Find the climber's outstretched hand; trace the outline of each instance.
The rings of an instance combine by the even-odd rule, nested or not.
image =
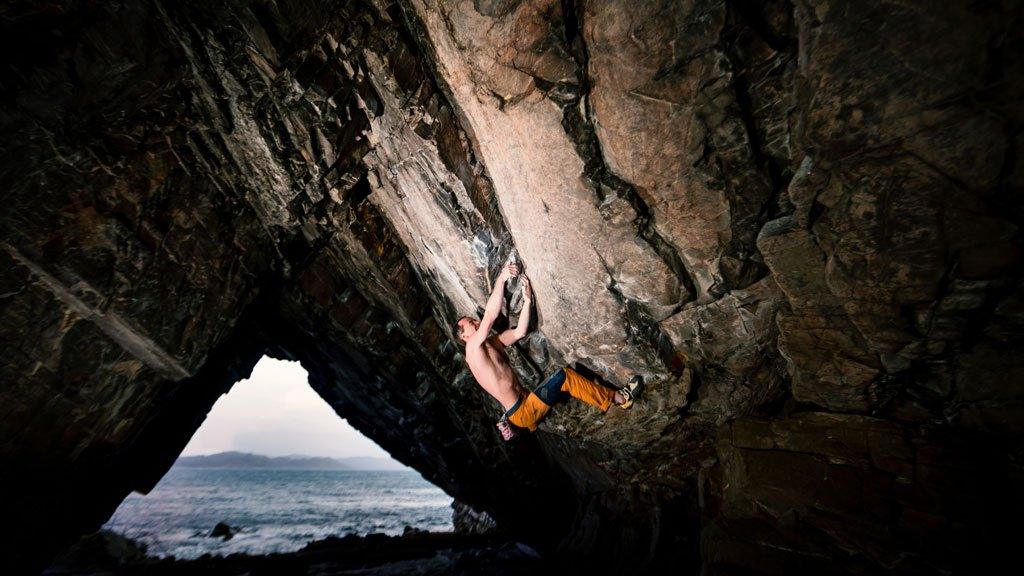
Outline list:
[[[506,330],[499,335],[499,341],[505,346],[510,346],[528,334],[531,317],[532,303],[533,294],[530,280],[524,273],[519,275],[520,282],[519,287],[523,300],[522,305],[515,328]]]

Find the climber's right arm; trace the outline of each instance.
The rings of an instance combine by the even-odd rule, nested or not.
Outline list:
[[[512,276],[518,272],[518,267],[514,265],[510,265],[503,268],[496,279],[485,307],[484,313],[479,326],[475,333],[471,336],[467,342],[467,346],[471,345],[480,346],[486,340],[501,310],[505,282]]]

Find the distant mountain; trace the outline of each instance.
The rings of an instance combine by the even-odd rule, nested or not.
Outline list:
[[[233,451],[199,456],[180,456],[174,465],[178,467],[199,468],[267,469],[309,469],[332,470],[406,470],[405,466],[391,458],[361,457],[335,458],[294,455],[281,457],[274,457]]]
[[[370,457],[347,457],[335,460],[345,465],[348,469],[357,470],[404,470],[409,468],[399,462],[390,458]]]

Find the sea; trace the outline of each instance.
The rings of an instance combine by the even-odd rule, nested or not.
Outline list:
[[[104,527],[145,544],[150,555],[191,560],[205,554],[224,555],[240,552],[254,554],[296,551],[311,541],[334,535],[381,533],[400,536],[407,526],[428,531],[452,531],[452,499],[413,470],[372,471],[265,469],[228,469],[173,467],[148,495],[133,493],[122,503]],[[208,536],[219,521],[239,529],[234,537],[227,541]]]

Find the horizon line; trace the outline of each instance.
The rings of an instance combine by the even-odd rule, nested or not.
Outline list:
[[[187,454],[183,453],[176,458],[202,456],[208,456],[222,454],[233,453],[244,454],[274,458],[302,457],[313,458],[328,458],[333,459],[356,458],[370,458],[374,459],[400,461],[389,455],[385,456],[371,455],[330,456],[324,455],[294,453],[285,455],[273,455],[241,450],[222,450],[216,452]]]

